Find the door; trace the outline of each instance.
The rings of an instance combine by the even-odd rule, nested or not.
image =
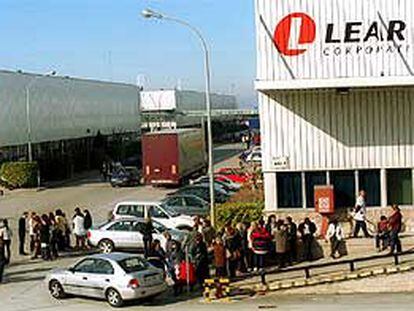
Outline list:
[[[92,297],[101,298],[105,298],[105,289],[109,287],[114,281],[114,269],[112,265],[109,261],[102,259],[94,259],[94,267],[92,272],[87,276],[87,280],[85,280],[85,284],[88,288],[88,290],[91,294]]]
[[[144,248],[143,237],[143,233],[142,235],[144,224],[143,222],[135,222],[131,224],[131,229],[127,247],[130,249],[142,249]]]
[[[115,248],[125,248],[129,245],[131,226],[131,221],[118,221],[108,228],[108,238],[114,242]]]
[[[94,271],[94,265],[96,260],[89,258],[82,261],[75,265],[75,266],[71,271],[66,279],[66,283],[64,285],[65,291],[71,294],[80,295],[82,296],[93,297],[93,293],[88,283],[89,278],[90,274]]]

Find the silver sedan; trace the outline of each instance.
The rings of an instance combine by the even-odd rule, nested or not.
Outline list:
[[[109,304],[114,307],[121,307],[125,301],[153,297],[160,294],[166,290],[167,286],[165,282],[163,272],[149,264],[145,259],[140,256],[122,253],[112,253],[110,254],[102,254],[89,256],[77,262],[74,266],[67,269],[53,270],[46,278],[46,282],[51,296],[57,299],[65,298],[66,294],[103,299],[106,299]]]

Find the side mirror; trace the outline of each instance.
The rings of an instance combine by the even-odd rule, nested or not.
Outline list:
[[[73,274],[75,273],[75,268],[73,267],[71,267],[67,270]]]

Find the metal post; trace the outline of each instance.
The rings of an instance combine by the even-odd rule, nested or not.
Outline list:
[[[214,171],[213,148],[213,144],[211,114],[211,100],[210,96],[211,82],[211,74],[209,54],[209,49],[207,43],[200,30],[187,22],[178,18],[173,17],[154,11],[150,9],[142,10],[142,16],[145,18],[153,18],[161,20],[168,20],[179,24],[184,26],[188,28],[197,36],[200,41],[204,54],[205,93],[206,107],[207,120],[208,142],[208,170],[209,180],[210,202],[210,214],[211,222],[214,227],[215,223],[215,204],[214,181]]]

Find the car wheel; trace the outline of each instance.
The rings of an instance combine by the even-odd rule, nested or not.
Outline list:
[[[61,299],[65,297],[65,293],[63,288],[61,284],[56,280],[52,280],[49,284],[49,291],[52,297],[56,299]]]
[[[110,306],[115,307],[121,307],[123,304],[124,303],[122,298],[118,291],[112,288],[111,288],[107,290],[106,295],[107,302],[108,302]]]
[[[98,246],[101,252],[105,254],[112,253],[114,249],[114,243],[111,241],[107,239],[106,239],[99,242]]]

